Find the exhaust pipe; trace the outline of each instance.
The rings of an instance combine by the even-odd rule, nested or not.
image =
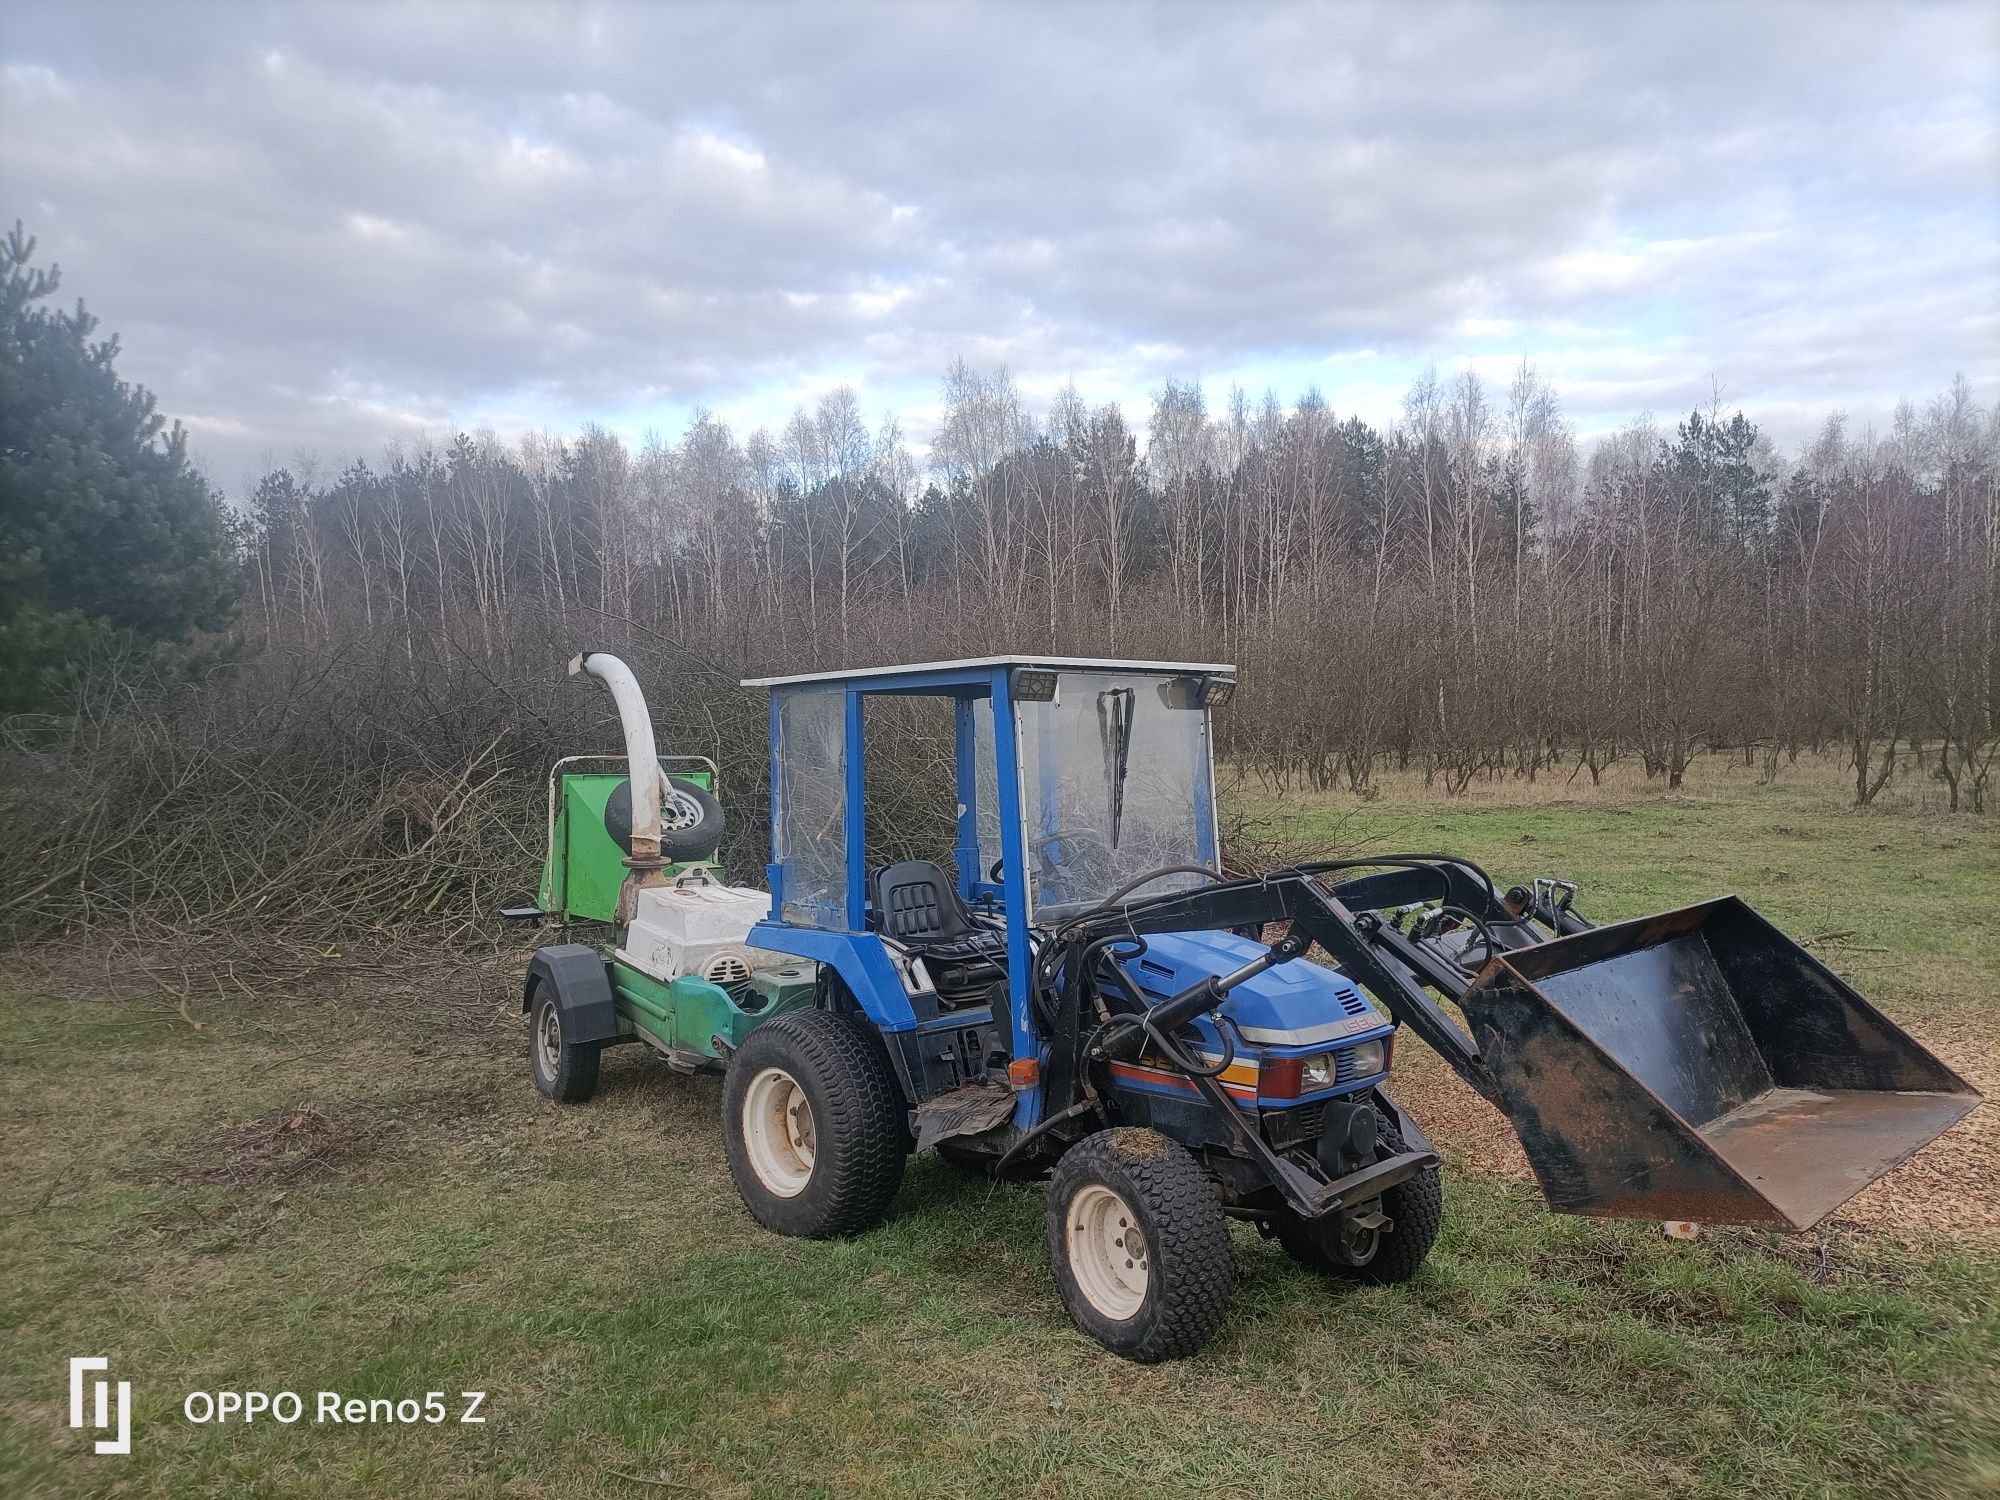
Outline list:
[[[663,784],[653,727],[642,692],[632,670],[618,657],[602,652],[576,655],[568,665],[571,676],[584,671],[604,682],[617,704],[625,744],[632,795],[631,852],[624,862],[629,872],[621,887],[615,915],[618,925],[628,925],[636,913],[637,892],[642,888],[667,884],[662,873],[667,863],[660,850]]]

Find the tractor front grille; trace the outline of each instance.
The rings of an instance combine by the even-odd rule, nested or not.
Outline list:
[[[1266,1139],[1273,1148],[1282,1150],[1311,1145],[1319,1139],[1327,1103],[1322,1101],[1286,1109],[1267,1110],[1261,1115]]]

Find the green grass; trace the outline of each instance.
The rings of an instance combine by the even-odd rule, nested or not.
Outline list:
[[[1580,881],[1579,907],[1598,921],[1632,918],[1721,894],[1738,893],[1794,937],[1846,934],[1823,946],[1831,961],[1867,994],[1908,1016],[1992,1017],[2000,1011],[2000,817],[1850,807],[1851,784],[1831,766],[1795,767],[1769,787],[1738,764],[1712,759],[1695,763],[1687,788],[1672,794],[1621,765],[1596,789],[1585,778],[1477,783],[1459,799],[1425,796],[1419,777],[1385,777],[1378,798],[1249,795],[1256,814],[1299,843],[1358,853],[1441,849],[1473,857],[1504,884],[1544,875]]]
[[[1531,1188],[1450,1173],[1447,1228],[1425,1273],[1405,1288],[1352,1288],[1316,1282],[1240,1225],[1238,1303],[1222,1335],[1195,1360],[1147,1370],[1113,1360],[1066,1325],[1041,1250],[1041,1189],[983,1184],[918,1158],[888,1226],[847,1244],[786,1242],[757,1231],[736,1200],[718,1149],[716,1080],[679,1078],[631,1049],[611,1055],[595,1102],[559,1109],[532,1092],[503,988],[469,977],[461,993],[312,1000],[295,990],[191,1004],[192,1031],[171,1003],[15,993],[0,1015],[0,1495],[980,1496],[1849,1496],[2000,1494],[2000,1246],[1842,1230],[1795,1241],[1734,1231],[1669,1243],[1653,1228],[1553,1218]],[[1574,806],[1366,804],[1381,844],[1453,844],[1515,876],[1540,868],[1578,876],[1610,917],[1735,887],[1797,932],[1851,928],[1908,966],[1899,1004],[1991,1006],[1992,935],[1965,932],[1972,891],[1995,882],[1991,842],[1944,850],[1939,821],[1843,813],[1784,786]],[[189,1426],[179,1411],[188,1390],[248,1386],[373,1397],[486,1389],[485,1427]],[[220,1181],[243,1123],[308,1107],[351,1129],[327,1171]],[[67,1357],[103,1353],[136,1390],[134,1454],[96,1459],[65,1423]],[[1936,904],[1907,893],[1914,864],[1938,869]],[[1286,807],[1330,824],[1356,803]]]

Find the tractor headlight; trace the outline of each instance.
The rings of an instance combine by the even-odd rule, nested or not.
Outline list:
[[[1299,1060],[1299,1088],[1302,1093],[1333,1087],[1342,1078],[1341,1053],[1337,1051],[1312,1055]],[[1386,1070],[1388,1058],[1387,1038],[1378,1038],[1347,1049],[1351,1067],[1345,1076],[1350,1080],[1358,1080],[1379,1074]]]

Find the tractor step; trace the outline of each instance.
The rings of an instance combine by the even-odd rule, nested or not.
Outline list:
[[[1014,1116],[1017,1100],[1012,1088],[996,1082],[974,1081],[923,1101],[914,1112],[916,1140],[915,1150],[921,1151],[941,1140],[980,1133],[1006,1123]]]

